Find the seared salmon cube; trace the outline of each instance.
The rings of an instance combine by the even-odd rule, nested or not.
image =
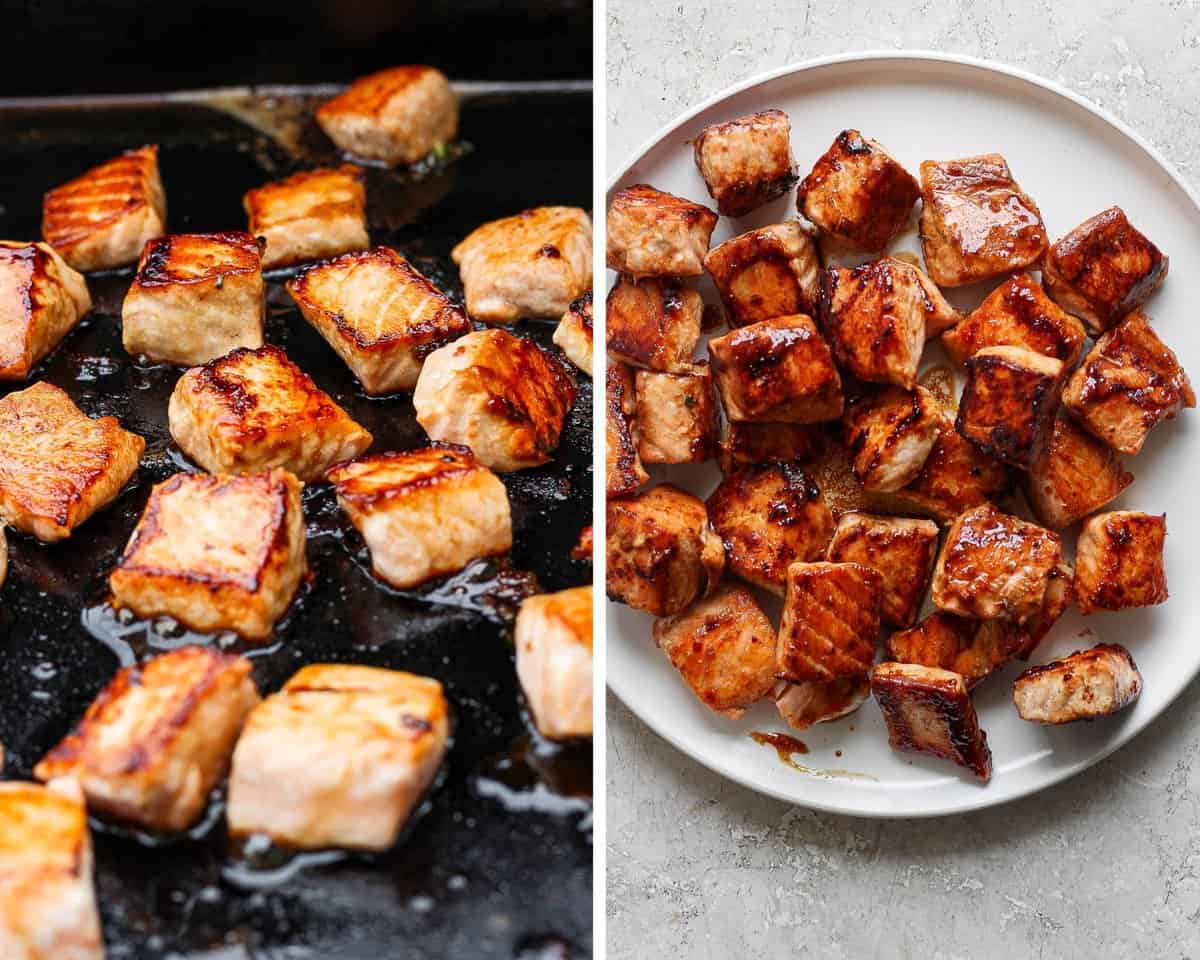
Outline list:
[[[1129,651],[1121,645],[1101,644],[1046,664],[1030,667],[1014,681],[1013,702],[1021,718],[1033,722],[1055,725],[1108,716],[1132,705],[1139,698],[1143,684],[1142,677]]]
[[[536,725],[543,736],[556,740],[577,737],[591,737],[593,729],[593,614],[591,585],[585,585],[550,594],[535,595],[522,602],[514,628],[517,673]]]
[[[819,681],[828,682],[841,677],[860,675],[870,670],[876,656],[884,585],[882,575],[875,569],[854,563],[798,562],[788,568],[785,598],[777,645],[778,675],[789,682]]]
[[[709,519],[724,543],[729,571],[747,581],[779,594],[785,593],[789,568],[795,563],[815,560],[823,556],[834,528],[833,515],[816,482],[795,463],[767,463],[747,466],[727,476],[707,500]]]
[[[1118,452],[1137,455],[1152,429],[1162,421],[1173,419],[1184,407],[1193,408],[1197,402],[1190,381],[1175,355],[1158,337],[1142,311],[1135,310],[1101,336],[1063,388],[1062,403],[1083,427]]]
[[[177,382],[167,407],[171,434],[185,454],[210,473],[252,473],[278,466],[285,468],[306,482],[320,480],[330,464],[359,455],[371,444],[373,438],[274,345],[267,345],[256,350],[240,349],[207,364],[189,369]]]
[[[479,226],[453,248],[451,256],[459,268],[464,288],[467,308],[470,316],[488,323],[508,324],[522,318],[557,318],[592,285],[592,226],[590,216],[581,208],[556,206],[531,209]]]
[[[843,416],[843,437],[851,458],[851,468],[864,489],[871,491],[896,491],[914,481],[920,474],[941,434],[943,418],[936,398],[923,387],[917,386],[911,390],[889,387],[867,396],[850,405]]]
[[[1030,640],[1026,628],[1005,620],[972,620],[941,612],[935,612],[910,629],[894,632],[887,641],[887,652],[890,660],[949,670],[962,676],[968,688],[975,686],[1000,666],[1020,656]]]
[[[903,227],[920,193],[917,181],[876,141],[853,129],[843,130],[799,186],[797,200],[799,211],[823,232],[861,251],[880,253]]]
[[[513,545],[510,506],[505,485],[466,448],[444,445],[397,453],[377,454],[339,464],[328,471],[327,478],[333,483],[339,506],[344,510],[369,547],[374,571],[391,585],[405,590],[433,578],[459,571],[474,559],[506,553]]]
[[[441,72],[429,66],[409,65],[390,68],[357,79],[348,90],[336,96],[316,110],[316,120],[326,134],[342,151],[355,157],[383,162],[389,166],[414,163],[423,159],[436,147],[453,140],[457,134],[459,105],[447,79]]]
[[[700,276],[703,272],[704,258],[719,215],[706,207],[642,183],[619,190],[610,201],[607,218],[606,263],[609,268],[636,279],[652,276],[679,277]]]
[[[649,479],[643,466],[639,454],[635,376],[629,366],[611,361],[606,371],[606,492],[608,497],[615,498],[634,492]]]
[[[1061,361],[1066,369],[1072,368],[1082,352],[1086,333],[1082,324],[1052,301],[1038,283],[1026,273],[1017,273],[1007,279],[957,325],[942,334],[942,343],[953,360],[962,363],[983,348],[1001,346],[1019,347]]]
[[[266,639],[290,603],[306,570],[304,521],[300,500],[302,485],[292,474],[277,468],[256,475],[234,476],[178,473],[153,488],[147,506],[109,580],[115,607],[127,607],[143,618],[166,615],[197,631],[212,632],[231,630],[251,640]]]
[[[65,538],[94,513],[115,499],[137,468],[146,443],[142,437],[123,429],[114,417],[88,418],[64,391],[48,383],[40,382],[0,399],[0,520],[47,543]]]
[[[53,351],[91,308],[91,299],[84,278],[65,263],[57,253],[44,243],[21,243],[0,241],[0,380],[26,380],[38,363]]]
[[[228,828],[234,838],[263,833],[280,846],[299,849],[342,848],[380,852],[394,846],[402,828],[430,788],[445,755],[449,731],[448,707],[441,683],[431,678],[371,666],[315,664],[304,667],[289,679],[281,691],[263,700],[250,714],[234,752],[227,809]]]
[[[1103,443],[1085,431],[1069,417],[1060,415],[1054,422],[1049,444],[1045,452],[1022,476],[1022,486],[1027,500],[1037,520],[1046,527],[1056,529],[1067,527],[1104,506],[1115,498],[1133,482],[1134,476],[1126,471],[1118,455]]]
[[[977,619],[1005,619],[1024,625],[1042,609],[1051,574],[1061,559],[1061,542],[1058,535],[1037,525],[1003,513],[989,503],[964,512],[950,526],[936,564],[932,588],[933,603],[939,610]]]
[[[166,231],[166,196],[159,173],[157,145],[148,145],[124,153],[47,192],[43,199],[42,234],[44,240],[74,269],[85,272],[117,268],[135,263],[147,242]]]
[[[789,191],[799,178],[790,145],[791,124],[787,114],[777,109],[770,109],[705,127],[693,142],[695,161],[720,214],[731,217],[740,217]]]
[[[775,630],[747,588],[727,583],[695,602],[674,617],[656,620],[653,627],[653,640],[667,656],[699,700],[713,712],[735,719],[747,709],[770,694],[775,685]]]
[[[790,221],[754,229],[725,241],[707,253],[703,264],[715,284],[733,325],[740,326],[782,316],[798,314],[815,315],[819,298],[820,255],[814,240],[798,221]]]
[[[1060,399],[1064,368],[1061,361],[1017,346],[984,347],[966,360],[967,377],[956,420],[957,431],[982,451],[995,459],[1026,470],[1047,452]]]
[[[914,622],[929,583],[937,551],[939,531],[936,524],[929,520],[875,516],[858,512],[850,512],[840,515],[825,557],[832,563],[856,563],[876,569],[883,578],[881,621],[885,626],[908,627]]]
[[[1135,511],[1115,511],[1092,516],[1083,525],[1077,542],[1076,557],[1075,596],[1081,612],[1087,614],[1097,610],[1113,610],[1160,604],[1167,600],[1168,594],[1163,555],[1166,535],[1165,515],[1158,516]]]
[[[377,395],[414,389],[425,359],[437,348],[469,332],[471,324],[462,309],[393,249],[378,247],[369,251],[353,252],[313,266],[287,282],[287,290],[305,318],[332,347],[363,385],[368,394]]]
[[[952,671],[915,664],[885,662],[876,666],[871,675],[871,689],[888,729],[890,746],[899,751],[927,754],[954,762],[985,782],[991,779],[992,767],[991,753],[963,677]]]
[[[677,373],[688,373],[693,363],[693,355],[701,334],[704,309],[702,297],[696,290],[680,286],[674,280],[651,278],[636,281],[627,276],[620,276],[607,297],[606,328],[607,349],[611,358],[639,367]]]
[[[927,335],[927,322],[937,329],[958,321],[958,314],[918,270],[902,261],[885,257],[853,268],[830,266],[821,276],[820,301],[820,326],[829,342],[834,358],[843,370],[864,381],[892,384],[908,389],[913,388]]]
[[[366,227],[366,199],[363,170],[357,166],[346,164],[336,168],[324,168],[298,172],[282,180],[251,189],[244,195],[243,205],[247,214],[249,232],[265,241],[262,258],[263,268],[270,268],[308,262],[366,248],[370,245]]]
[[[195,823],[206,809],[211,792],[225,776],[244,718],[260,700],[249,660],[205,647],[186,645],[120,670],[92,703],[77,726],[35,766],[35,776],[43,782],[69,776],[83,787],[89,809],[121,821],[160,831],[182,831]]]
[[[182,234],[162,236],[148,242],[143,250],[136,275],[123,301],[121,326],[124,349],[132,356],[186,367],[205,363],[240,347],[255,348],[262,346],[265,306],[260,241],[244,231],[212,234]]]
[[[93,882],[93,849],[82,791],[74,780],[61,779],[47,785],[16,781],[0,782],[0,950],[5,958],[16,960],[104,960],[105,953]]]
[[[727,418],[731,421],[755,421],[812,423],[839,418],[843,409],[842,383],[828,347],[809,316],[795,315],[761,322],[742,327],[709,342],[709,353]]]
[[[941,287],[955,287],[1000,276],[1036,265],[1048,246],[1047,232],[1036,203],[1020,189],[1002,155],[986,154],[954,160],[922,162],[921,167],[923,206],[920,221],[920,233],[925,263],[930,276]]]
[[[560,319],[553,336],[553,341],[574,365],[589,376],[593,376],[593,293],[589,289],[570,304]]]
[[[706,362],[699,362],[692,374],[679,374],[642,370],[636,371],[636,403],[638,412],[638,439],[640,458],[643,463],[683,463],[700,462],[714,458],[719,438],[718,406],[710,369]]]
[[[607,593],[610,598],[658,616],[674,616],[698,598],[707,594],[719,583],[725,563],[725,551],[720,539],[710,527],[704,503],[690,494],[668,484],[661,484],[633,497],[608,501],[606,509],[607,525]]]
[[[486,466],[503,473],[545,464],[557,447],[576,394],[576,384],[567,364],[532,341],[495,329],[473,332],[433,352],[426,359],[412,397],[417,419],[432,440],[468,446]]]
[[[802,462],[815,456],[823,446],[825,431],[823,425],[786,423],[732,421],[727,423],[720,450],[721,470],[727,475],[743,466],[760,463],[786,463],[794,461]]]
[[[1046,256],[1043,275],[1047,291],[1064,309],[1083,319],[1095,334],[1110,328],[1131,310],[1141,306],[1166,278],[1170,259],[1130,222],[1120,207],[1114,206],[1088,219],[1053,245]]]

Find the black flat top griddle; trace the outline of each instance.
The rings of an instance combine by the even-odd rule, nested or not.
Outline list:
[[[591,515],[591,383],[576,370],[579,392],[554,463],[503,477],[513,508],[515,542],[509,565],[484,562],[418,591],[394,592],[373,577],[362,541],[337,509],[329,484],[310,485],[304,497],[311,576],[268,647],[255,649],[232,637],[200,637],[170,624],[118,618],[106,604],[106,577],[136,522],[152,485],[188,465],[167,432],[167,401],[180,370],[137,366],[121,347],[118,314],[132,271],[88,278],[96,308],[34,375],[63,387],[89,416],[114,415],[148,441],[139,471],[118,500],[54,547],[10,532],[10,573],[0,595],[0,738],[7,750],[6,777],[29,778],[34,763],[70,728],[120,664],[187,642],[218,643],[252,655],[260,690],[273,693],[300,665],[320,661],[358,662],[408,670],[442,680],[457,718],[443,780],[400,845],[382,856],[315,855],[294,860],[236,849],[225,837],[219,796],[205,822],[188,836],[162,841],[94,823],[98,899],[110,958],[282,958],[567,957],[592,952],[591,741],[556,748],[531,737],[514,671],[510,624],[521,596],[591,582],[591,565],[570,560],[570,549]],[[158,142],[171,231],[245,229],[241,198],[246,189],[304,166],[340,160],[307,118],[315,98],[293,91],[98,100],[85,106],[0,102],[0,238],[39,239],[42,192],[129,147]],[[559,203],[589,207],[591,187],[591,97],[586,88],[470,87],[464,94],[461,136],[469,146],[422,176],[370,169],[367,186],[372,241],[396,247],[444,289],[462,300],[449,249],[476,225],[530,206]],[[413,448],[426,442],[407,395],[369,399],[334,352],[301,318],[277,278],[268,284],[268,336],[375,436],[374,451]],[[522,323],[514,330],[549,346],[554,324]]]

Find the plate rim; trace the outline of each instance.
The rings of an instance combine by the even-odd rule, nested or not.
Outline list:
[[[616,185],[628,176],[635,165],[652,150],[700,114],[750,89],[776,80],[842,64],[884,61],[949,64],[1018,80],[1066,100],[1103,121],[1146,154],[1187,197],[1196,216],[1200,218],[1200,193],[1182,177],[1176,168],[1153,144],[1113,113],[1054,80],[1017,67],[975,56],[924,49],[895,49],[876,48],[821,56],[791,63],[759,73],[721,89],[662,125],[627,156],[625,162],[607,179],[605,207]],[[873,807],[852,807],[815,798],[800,797],[743,776],[719,757],[701,755],[684,744],[673,731],[635,709],[610,670],[606,670],[606,687],[636,719],[679,752],[714,773],[749,790],[803,808],[862,819],[907,820],[964,815],[1004,805],[1050,789],[1096,765],[1135,740],[1156,723],[1200,673],[1200,662],[1169,694],[1154,713],[1140,728],[1125,736],[1119,735],[1083,760],[1057,769],[1041,782],[1027,785],[1008,793],[989,795],[985,788],[977,800],[899,812]],[[607,628],[609,608],[614,601],[605,601]]]

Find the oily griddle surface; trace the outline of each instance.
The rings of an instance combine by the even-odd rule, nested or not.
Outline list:
[[[513,663],[510,623],[521,595],[591,582],[591,566],[571,561],[568,551],[591,515],[591,383],[576,371],[580,389],[554,463],[504,477],[512,504],[515,541],[510,564],[479,563],[458,576],[412,592],[391,591],[372,576],[361,539],[336,508],[329,484],[311,484],[304,494],[311,579],[280,624],[273,645],[256,650],[229,636],[209,639],[156,623],[118,618],[106,604],[106,577],[142,511],[151,485],[188,466],[167,431],[167,401],[180,370],[137,366],[120,345],[119,312],[131,272],[88,278],[97,308],[34,375],[63,387],[90,416],[110,414],[148,440],[139,472],[117,500],[56,547],[10,533],[10,577],[0,592],[0,738],[7,750],[6,777],[28,778],[36,761],[69,729],[121,663],[185,642],[220,643],[253,655],[260,690],[273,693],[300,665],[318,661],[362,662],[434,676],[445,685],[457,724],[442,781],[401,843],[386,855],[311,857],[289,862],[272,852],[252,857],[226,840],[219,799],[194,835],[163,841],[95,825],[97,892],[111,958],[339,958],[583,956],[591,951],[591,741],[557,749],[530,737]],[[98,109],[0,112],[0,238],[38,239],[42,192],[126,148],[157,141],[173,232],[244,228],[243,191],[305,164],[336,161],[317,134],[301,125],[289,149],[227,113],[199,105],[140,105]],[[590,95],[544,93],[477,97],[464,101],[462,136],[471,149],[420,178],[371,169],[368,184],[372,241],[394,246],[456,298],[462,291],[448,250],[481,222],[541,204],[590,205]],[[425,442],[408,396],[368,399],[330,347],[302,320],[278,280],[268,283],[268,336],[375,436],[374,451],[413,448]],[[272,100],[256,116],[305,112],[304,102]],[[526,323],[515,330],[549,346],[553,325]]]

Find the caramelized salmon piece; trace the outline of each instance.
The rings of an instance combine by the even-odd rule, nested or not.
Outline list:
[[[593,727],[593,622],[592,587],[588,585],[530,597],[521,604],[515,625],[516,670],[535,722],[542,735],[551,739],[592,736]]]
[[[1031,667],[1019,676],[1014,683],[1013,702],[1022,719],[1039,723],[1056,725],[1111,715],[1132,705],[1139,698],[1143,684],[1142,677],[1129,651],[1121,645],[1101,644],[1046,664]]]
[[[1165,515],[1158,516],[1135,511],[1115,511],[1092,516],[1083,525],[1077,541],[1075,591],[1078,607],[1085,614],[1098,610],[1115,610],[1164,603],[1168,596],[1163,554],[1166,535]]]
[[[820,257],[815,241],[797,220],[756,228],[727,240],[709,251],[704,259],[704,267],[711,277],[729,314],[731,324],[740,326],[782,316],[798,314],[816,315],[819,295]]]
[[[0,241],[0,380],[26,380],[40,361],[53,351],[91,308],[91,300],[84,278],[65,263],[57,253],[44,243],[20,243]]]
[[[888,728],[890,746],[898,751],[929,754],[958,764],[986,783],[990,779],[992,771],[991,753],[962,676],[949,670],[915,664],[885,662],[877,665],[872,672],[871,689]]]
[[[624,364],[609,361],[606,372],[606,492],[608,497],[615,498],[632,493],[649,479],[639,456],[635,378],[632,370]]]
[[[1134,476],[1126,471],[1118,455],[1099,440],[1079,427],[1073,419],[1060,415],[1054,422],[1048,447],[1044,453],[1022,476],[1022,484],[1026,499],[1038,521],[1050,529],[1063,529],[1099,509],[1114,499],[1133,482]]]
[[[157,145],[148,145],[122,154],[47,192],[43,199],[42,236],[74,269],[85,272],[117,268],[135,263],[147,242],[163,234],[166,227],[166,197],[159,173]]]
[[[880,621],[887,626],[906,627],[914,622],[929,583],[937,550],[938,526],[930,520],[884,517],[855,512],[841,514],[825,555],[832,563],[856,563],[876,569],[884,579]]]
[[[718,404],[710,370],[706,361],[696,363],[693,374],[679,374],[640,370],[636,374],[636,398],[638,415],[638,442],[641,462],[646,463],[683,463],[702,462],[715,456],[719,435]]]
[[[892,634],[887,643],[888,658],[903,663],[910,663],[952,671],[962,676],[968,688],[974,687],[1001,665],[1021,655],[1029,643],[1028,630],[1004,620],[972,620],[936,611],[914,627]]]
[[[607,266],[634,279],[653,276],[668,277],[700,276],[703,272],[704,260],[719,215],[706,207],[644,184],[637,184],[620,190],[613,196],[608,209],[606,257]]]
[[[90,810],[159,831],[182,831],[198,820],[208,803],[210,794],[227,772],[232,752],[246,715],[260,701],[249,660],[205,647],[190,646],[168,651],[141,664],[122,668],[93,702],[77,726],[36,765],[35,776],[42,782],[69,776],[81,784]]]
[[[738,218],[789,191],[799,178],[790,145],[791,124],[787,114],[777,109],[770,109],[705,127],[693,142],[695,162],[721,215]]]
[[[366,199],[363,169],[346,163],[338,168],[322,168],[298,172],[282,180],[251,189],[244,195],[243,205],[248,217],[248,232],[265,240],[262,262],[264,269],[308,262],[366,248],[370,245],[366,227]]]
[[[855,476],[866,490],[887,492],[899,490],[917,479],[941,436],[943,416],[936,398],[923,387],[917,386],[911,390],[889,387],[860,399],[849,407],[843,415],[843,435]]]
[[[815,456],[823,447],[825,432],[823,425],[764,422],[733,422],[726,423],[726,430],[721,442],[721,470],[727,475],[742,466],[760,463],[775,463],[802,462]]]
[[[553,341],[573,364],[590,377],[593,375],[593,292],[588,290],[571,303],[563,314],[553,336]]]
[[[884,579],[875,569],[854,563],[819,563],[795,563],[788,569],[785,601],[778,635],[777,654],[778,676],[792,683],[810,681],[828,682],[841,677],[860,675],[870,670],[876,656]]]
[[[693,364],[693,355],[701,334],[704,306],[701,296],[696,290],[679,286],[674,280],[649,278],[638,281],[621,275],[608,295],[606,317],[606,338],[609,358],[644,368],[676,373],[689,373]]]

